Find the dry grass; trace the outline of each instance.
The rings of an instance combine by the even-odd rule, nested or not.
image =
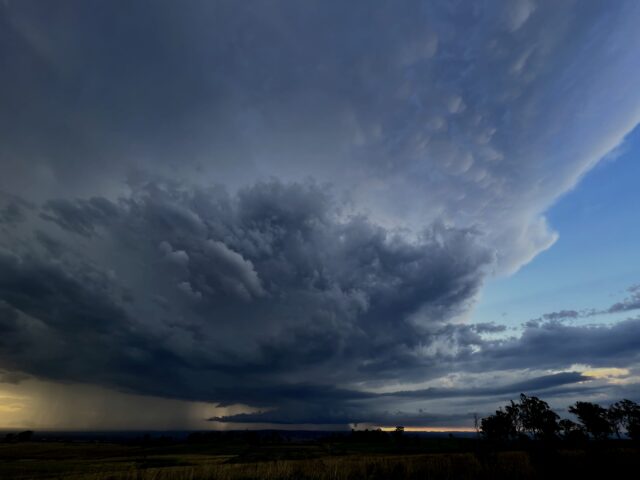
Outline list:
[[[548,458],[520,451],[489,453],[479,456],[474,453],[371,454],[353,452],[340,456],[323,456],[301,459],[265,459],[254,461],[242,454],[222,454],[209,446],[199,450],[182,446],[157,449],[111,445],[34,445],[0,447],[0,480],[259,480],[314,480],[453,479],[500,479],[603,478],[614,477],[624,471],[640,471],[640,456],[637,449],[618,448],[604,452],[586,452],[581,450],[557,452]]]
[[[33,463],[20,466],[25,468],[13,468],[11,472],[5,470],[3,475],[0,466],[0,475],[4,479],[12,478],[21,480],[42,478],[72,480],[241,480],[259,479],[282,480],[305,480],[416,479],[533,478],[533,472],[525,453],[502,453],[491,466],[491,475],[487,476],[486,467],[472,453],[413,455],[409,456],[393,455],[375,456],[353,455],[301,460],[279,460],[249,463],[225,463],[226,457],[191,456],[179,457],[145,457],[146,465],[161,464],[149,467],[126,458],[97,462],[86,462],[81,459],[61,461],[37,461],[40,467]],[[183,462],[191,465],[170,465]]]

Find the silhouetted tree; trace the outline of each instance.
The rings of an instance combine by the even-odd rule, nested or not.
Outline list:
[[[619,439],[621,430],[625,430],[630,438],[634,439],[640,439],[640,405],[628,399],[624,399],[611,405],[608,410],[607,414],[614,431]]]
[[[613,427],[608,415],[608,411],[599,405],[589,402],[583,402],[579,401],[569,407],[569,412],[576,415],[586,432],[596,439],[607,439],[613,432]]]
[[[560,420],[558,415],[552,410],[546,402],[534,396],[520,394],[519,401],[511,400],[509,404],[496,410],[495,414],[482,418],[478,424],[477,416],[474,416],[476,429],[484,439],[500,443],[514,440],[531,438],[545,442],[557,439],[559,434],[563,440],[580,445],[591,437],[597,440],[605,440],[615,433],[621,439],[621,432],[626,432],[627,436],[633,440],[640,440],[640,405],[627,399],[614,403],[607,409],[595,403],[578,401],[567,410],[578,418],[579,424],[567,419]]]
[[[522,437],[527,438],[531,437],[540,440],[550,440],[555,438],[559,429],[558,420],[558,415],[552,411],[547,403],[537,397],[521,394],[519,403],[512,401],[502,409],[497,410],[495,414],[481,420],[481,430],[485,438],[502,441]]]
[[[562,436],[563,440],[573,443],[577,443],[582,442],[587,439],[587,434],[581,426],[574,422],[568,419],[563,419],[558,422],[559,430]]]
[[[520,394],[520,402],[517,407],[518,421],[521,431],[539,440],[549,440],[555,438],[559,428],[558,422],[559,416],[551,410],[549,406],[545,401],[533,396],[529,397],[524,394]]]
[[[491,441],[501,442],[510,440],[516,437],[518,432],[516,428],[515,419],[513,415],[513,408],[506,410],[506,411],[501,408],[496,410],[495,414],[481,419],[480,424],[480,429],[484,438]]]
[[[574,432],[582,430],[580,426],[576,423],[568,419],[563,419],[559,421],[559,430],[563,437],[567,437]]]
[[[521,415],[520,405],[512,400],[510,400],[510,404],[505,406],[505,411],[512,424],[514,432],[514,436],[521,436],[524,430],[522,422]]]

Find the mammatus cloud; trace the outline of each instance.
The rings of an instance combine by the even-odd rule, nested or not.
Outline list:
[[[365,393],[389,385],[445,381],[449,373],[518,370],[528,378],[547,377],[539,369],[566,371],[575,361],[606,366],[637,362],[632,345],[638,335],[635,318],[609,326],[565,326],[558,319],[583,315],[569,310],[548,314],[512,339],[502,324],[461,325],[486,277],[516,271],[557,239],[543,212],[625,137],[640,121],[639,71],[633,46],[638,44],[638,2],[586,3],[525,0],[456,5],[449,2],[319,2],[136,2],[126,5],[87,1],[55,5],[8,1],[0,6],[0,57],[6,69],[0,81],[0,191],[0,368],[50,379],[92,383],[129,392],[272,408],[260,418],[276,421],[365,421],[363,411],[385,419],[386,397]],[[610,312],[632,311],[637,303],[636,290]],[[418,399],[399,396],[407,412],[419,412]]]
[[[621,140],[640,121],[640,101],[636,88],[640,75],[635,60],[637,1],[578,4],[527,0],[452,6],[449,1],[403,3],[321,1],[297,5],[289,1],[235,5],[225,2],[138,2],[128,5],[99,5],[98,12],[92,2],[71,2],[66,10],[38,4],[39,16],[31,2],[4,3],[1,54],[7,64],[1,85],[5,100],[0,158],[3,164],[2,189],[44,202],[56,197],[114,197],[126,190],[123,177],[162,175],[208,184],[219,181],[234,189],[274,175],[283,181],[299,181],[310,176],[344,191],[379,224],[421,230],[438,219],[460,228],[478,227],[485,235],[485,242],[496,249],[498,272],[513,271],[553,243],[556,236],[544,219],[544,211]],[[110,213],[89,201],[82,207],[102,216]]]

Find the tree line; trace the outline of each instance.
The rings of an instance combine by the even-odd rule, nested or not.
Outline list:
[[[640,405],[627,399],[616,402],[605,408],[595,403],[579,401],[568,407],[568,411],[576,417],[577,423],[569,419],[561,419],[549,406],[546,402],[536,397],[521,394],[518,402],[511,400],[509,404],[496,410],[495,414],[482,418],[477,428],[482,437],[490,441],[505,442],[526,438],[544,441],[563,439],[570,441],[584,441],[589,439],[604,440],[614,436],[621,439],[624,435],[633,440],[640,440]]]

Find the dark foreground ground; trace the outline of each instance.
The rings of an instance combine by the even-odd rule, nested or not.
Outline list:
[[[197,438],[190,441],[171,441],[167,439],[142,439],[117,443],[58,440],[0,444],[0,480],[16,479],[171,480],[225,479],[527,479],[640,478],[640,448],[626,441],[570,448],[560,445],[551,449],[538,446],[490,448],[483,442],[467,438],[414,439],[406,438],[383,442],[345,438],[283,441],[279,439],[272,441],[245,439],[225,441],[218,439]]]

